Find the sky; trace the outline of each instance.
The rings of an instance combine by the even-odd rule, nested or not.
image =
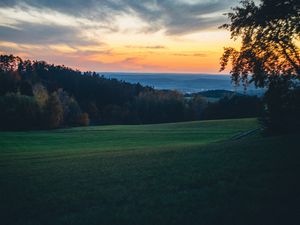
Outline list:
[[[228,31],[217,28],[228,21],[224,13],[230,12],[231,8],[238,5],[239,0],[0,0],[0,54],[14,54],[26,59],[39,60],[44,60],[49,63],[62,64],[75,69],[94,71],[145,72],[192,73],[209,73],[216,74],[219,70],[219,60],[225,46],[237,46],[238,42],[231,39]]]

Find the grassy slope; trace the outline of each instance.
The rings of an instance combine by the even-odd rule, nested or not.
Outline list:
[[[30,152],[46,153],[50,150],[56,152],[60,151],[64,153],[75,150],[84,151],[99,150],[104,151],[121,150],[136,149],[143,150],[144,148],[173,147],[187,146],[205,144],[226,139],[239,132],[257,127],[257,124],[254,119],[243,119],[239,120],[226,120],[195,122],[177,123],[149,125],[125,126],[100,126],[80,128],[65,129],[49,131],[17,132],[0,132],[1,153],[20,153],[22,154]]]
[[[286,136],[267,138],[257,136],[235,141],[224,141],[238,132],[258,126],[253,120],[234,120],[139,126],[112,126],[70,129],[47,132],[13,133],[0,133],[0,207],[1,220],[7,224],[292,224],[299,215],[299,163],[298,136]]]

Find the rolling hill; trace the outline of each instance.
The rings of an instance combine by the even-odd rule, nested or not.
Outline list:
[[[300,193],[299,174],[300,168],[299,159],[300,153],[297,148],[299,135],[291,135],[272,137],[264,137],[260,133],[237,140],[231,139],[238,134],[259,127],[255,119],[242,119],[240,120],[228,120],[149,125],[123,126],[101,126],[43,131],[21,132],[0,132],[0,211],[2,224],[153,224],[294,224],[299,215],[298,205]]]

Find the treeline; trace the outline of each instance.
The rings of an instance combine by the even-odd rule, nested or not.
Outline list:
[[[254,116],[258,115],[260,101],[257,97],[238,96],[230,97],[214,103],[209,103],[207,99],[198,94],[193,95],[187,99],[183,94],[173,91],[167,91],[157,90],[137,84],[132,84],[114,79],[108,79],[94,72],[83,72],[63,66],[58,66],[41,61],[23,60],[19,57],[11,55],[0,55],[0,129],[5,130],[48,129],[62,127],[104,124],[137,124],[171,122],[206,119]]]
[[[261,99],[255,96],[254,96],[232,95],[234,96],[226,96],[222,98],[218,101],[217,102],[209,103],[204,113],[203,117],[206,119],[221,119],[238,118],[259,117],[262,115],[263,103]]]

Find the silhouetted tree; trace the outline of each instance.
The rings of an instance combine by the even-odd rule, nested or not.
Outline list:
[[[268,132],[274,133],[289,132],[299,132],[300,126],[300,121],[299,117],[300,113],[300,87],[290,88],[293,86],[292,81],[283,77],[274,77],[272,82],[270,84],[269,88],[264,97],[264,101],[267,103],[265,107],[266,107],[262,121],[266,127]]]
[[[242,37],[242,45],[239,51],[233,48],[226,48],[221,59],[221,70],[224,70],[230,60],[232,64],[231,74],[234,81],[239,83],[240,79],[246,83],[248,82],[248,75],[252,75],[252,79],[257,86],[263,87],[269,83],[271,77],[278,76],[286,76],[290,78],[300,78],[300,52],[295,40],[299,40],[300,30],[300,2],[297,0],[262,0],[260,5],[255,5],[254,1],[246,1],[244,0],[241,7],[236,7],[232,13],[227,13],[232,23],[221,26],[230,30],[232,38]]]
[[[299,48],[296,44],[300,37],[300,0],[261,0],[259,6],[252,1],[245,0],[241,2],[241,7],[234,8],[232,13],[227,14],[232,23],[221,26],[230,30],[232,38],[236,38],[241,37],[242,41],[241,48],[238,50],[230,47],[225,49],[221,61],[221,70],[224,70],[230,61],[232,68],[230,72],[233,80],[237,84],[241,81],[246,86],[249,82],[254,82],[256,86],[269,88],[268,92],[269,96],[265,98],[266,102],[266,110],[271,109],[270,95],[274,93],[274,87],[278,86],[277,90],[288,83],[281,85],[278,83],[285,80],[292,80],[287,88],[280,91],[281,95],[285,95],[292,88],[292,84],[296,83],[295,81],[300,79],[300,53]],[[266,127],[270,125],[275,117],[270,116]],[[276,111],[272,110],[264,115],[270,115]],[[288,101],[291,105],[297,102]],[[289,115],[288,111],[281,116]],[[274,125],[271,129],[278,129]],[[286,110],[293,109],[289,106]],[[248,78],[251,74],[251,79]]]

